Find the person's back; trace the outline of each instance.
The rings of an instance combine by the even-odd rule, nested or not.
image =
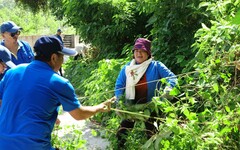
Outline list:
[[[0,82],[0,99],[2,99],[2,104],[0,112],[0,149],[21,150],[50,150],[54,148],[51,145],[51,133],[57,118],[59,105],[62,105],[63,110],[68,112],[74,119],[79,120],[86,119],[99,112],[104,112],[109,111],[112,100],[108,100],[96,106],[82,106],[77,98],[74,88],[68,80],[58,75],[57,71],[58,71],[62,64],[64,55],[73,56],[77,53],[75,50],[64,48],[59,40],[54,36],[43,36],[36,41],[34,48],[36,53],[35,60],[28,64],[22,64],[8,71]]]
[[[80,104],[76,96],[72,86],[68,80],[58,75],[54,69],[46,62],[38,60],[34,60],[29,64],[21,64],[14,68],[7,71],[7,72],[0,83],[0,99],[2,99],[2,104],[0,112],[0,149],[23,150],[21,149],[42,150],[47,150],[52,149],[51,144],[51,135],[58,113],[58,108],[62,103],[64,111],[70,111],[79,108]],[[58,42],[56,42],[57,39],[53,38],[57,44],[51,43],[48,38],[43,37],[35,43],[35,47],[46,42],[51,44],[43,44],[43,48],[40,49],[45,51],[46,55],[50,55],[47,57],[51,59],[50,50],[63,49]],[[59,54],[58,61],[53,60],[55,67],[60,67],[62,60],[62,54]],[[37,51],[37,56],[42,57],[42,52],[40,55]]]
[[[2,85],[2,87],[4,92],[3,97],[4,100],[2,104],[1,114],[0,121],[1,126],[0,128],[0,148],[4,148],[11,149],[11,145],[12,146],[18,145],[19,150],[23,145],[22,149],[26,149],[26,142],[30,149],[51,149],[50,134],[52,130],[58,114],[57,109],[60,104],[59,99],[63,101],[69,97],[59,97],[61,93],[70,91],[65,91],[60,89],[67,89],[62,86],[70,86],[67,84],[67,80],[58,75],[45,64],[41,64],[44,63],[39,61],[35,61],[29,65],[22,65],[8,72],[3,79],[6,84]],[[7,135],[8,139],[7,146],[5,140]],[[12,72],[15,72],[16,76],[12,76]],[[17,82],[7,82],[13,80]],[[33,138],[29,141],[29,137]],[[16,149],[13,146],[12,149]],[[1,138],[3,136],[4,134],[4,138]],[[11,142],[9,143],[10,138]]]
[[[56,37],[64,44],[63,40],[61,36],[62,32],[62,30],[60,28],[57,30]]]

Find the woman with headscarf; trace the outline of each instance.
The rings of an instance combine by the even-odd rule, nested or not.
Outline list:
[[[138,38],[135,42],[133,50],[133,59],[129,63],[124,66],[120,72],[116,81],[115,88],[115,96],[118,101],[125,93],[125,100],[124,104],[129,104],[133,105],[142,104],[146,104],[151,101],[155,94],[156,88],[160,89],[161,86],[160,79],[165,78],[168,84],[164,89],[165,95],[167,95],[177,83],[177,79],[173,72],[168,69],[162,62],[153,60],[151,52],[151,43],[148,39],[142,38]],[[135,121],[127,119],[123,119],[120,125],[119,129],[117,133],[118,143],[119,143],[118,148],[123,147],[126,140],[122,137],[127,135],[127,130],[133,128]],[[150,138],[156,130],[153,124],[154,120],[150,118],[150,119],[145,122],[147,136]]]

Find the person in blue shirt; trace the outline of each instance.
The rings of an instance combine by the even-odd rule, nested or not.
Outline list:
[[[7,67],[12,68],[16,67],[16,66],[11,60],[11,54],[9,50],[5,47],[1,45],[0,46],[0,76],[1,78],[3,74],[4,74],[7,69]],[[1,98],[0,100],[0,110],[1,108]]]
[[[0,74],[3,74],[7,69],[7,67],[12,68],[16,67],[16,66],[11,60],[11,52],[5,47],[1,45],[0,46]]]
[[[2,23],[0,28],[1,30],[2,39],[3,39],[0,44],[4,46],[10,51],[12,56],[11,58],[12,62],[16,65],[24,63],[30,63],[34,58],[34,54],[30,45],[26,41],[18,40],[18,38],[21,32],[22,28],[18,26],[12,21],[7,21]]]
[[[0,83],[0,99],[2,99],[2,106],[0,112],[0,149],[19,150],[54,150],[51,144],[51,133],[58,115],[58,109],[61,104],[64,111],[67,111],[74,119],[79,120],[86,119],[99,112],[106,112],[110,110],[112,99],[106,100],[106,101],[94,106],[85,106],[81,105],[78,99],[73,86],[69,81],[57,73],[63,62],[63,55],[74,56],[77,52],[74,50],[65,48],[59,40],[54,36],[43,36],[37,40],[34,46],[34,50],[36,54],[35,60],[28,64],[21,64],[14,68],[8,70]]]
[[[62,37],[61,38],[62,31],[59,27],[57,30],[56,37],[63,43],[64,43]]]
[[[57,32],[55,36],[63,43],[64,46],[64,43],[62,37],[61,38],[62,31],[59,27],[57,30]],[[63,71],[62,66],[59,70],[60,75],[63,76]]]
[[[151,101],[154,96],[157,88],[159,90],[161,86],[160,79],[166,78],[168,85],[164,89],[165,94],[163,96],[167,98],[171,98],[170,97],[169,93],[172,89],[177,83],[177,79],[173,72],[170,71],[164,64],[159,61],[154,61],[151,52],[151,43],[148,39],[142,38],[138,38],[135,42],[133,50],[133,59],[121,69],[121,70],[116,81],[115,88],[115,95],[117,103],[124,94],[125,98],[124,104],[132,105],[141,104],[145,104]],[[127,119],[123,119],[120,125],[119,129],[117,133],[118,143],[118,148],[123,147],[126,141],[124,137],[127,135],[127,130],[133,128],[135,121]],[[153,124],[155,120],[150,118],[145,124],[147,131],[147,135],[149,139],[152,136],[156,129]],[[155,116],[154,112],[151,116]]]

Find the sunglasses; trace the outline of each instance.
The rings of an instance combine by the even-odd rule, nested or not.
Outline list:
[[[22,32],[18,31],[14,33],[9,34],[12,36],[10,37],[14,37],[16,35],[20,35],[20,33]]]

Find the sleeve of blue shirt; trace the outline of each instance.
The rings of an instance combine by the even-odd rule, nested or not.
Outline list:
[[[117,97],[117,101],[118,101],[120,97],[124,94],[126,85],[126,77],[125,70],[126,66],[124,66],[120,72],[116,81],[115,88],[115,96]]]
[[[166,78],[168,83],[169,83],[172,88],[176,85],[177,81],[177,78],[174,73],[169,70],[163,63],[159,62],[157,62],[158,68],[159,68],[158,71],[159,75],[160,73],[161,78]]]
[[[3,80],[0,80],[0,101],[2,99],[3,89]]]
[[[64,111],[71,111],[75,109],[80,107],[80,103],[75,93],[74,86],[73,88],[72,84],[66,79],[62,80],[59,80],[53,84],[55,89],[55,91],[57,94],[59,101],[62,105]]]

